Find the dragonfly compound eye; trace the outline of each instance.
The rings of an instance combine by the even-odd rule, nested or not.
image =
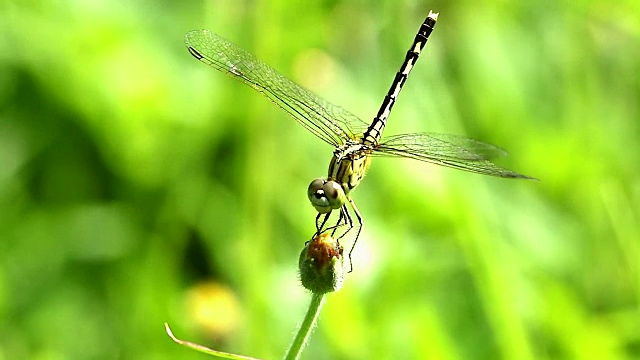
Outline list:
[[[321,178],[317,178],[311,182],[308,188],[308,197],[310,201],[319,213],[329,213],[332,209],[329,200],[323,188],[327,180]]]
[[[333,209],[339,209],[346,201],[346,196],[342,187],[337,182],[333,181],[327,181],[322,188],[324,191],[325,195],[329,202],[330,207]]]

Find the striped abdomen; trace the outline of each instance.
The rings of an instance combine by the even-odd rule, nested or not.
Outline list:
[[[428,39],[436,23],[437,14],[430,14],[421,26],[417,34],[411,47],[408,51],[405,59],[400,69],[397,73],[391,86],[385,97],[381,106],[377,114],[372,123],[364,134],[363,139],[364,144],[372,147],[378,144],[390,112],[400,92]]]

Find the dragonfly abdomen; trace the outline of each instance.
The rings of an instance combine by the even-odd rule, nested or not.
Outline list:
[[[405,59],[400,69],[396,74],[391,86],[387,93],[377,114],[373,121],[363,136],[363,143],[370,146],[376,146],[380,139],[390,112],[399,94],[407,79],[409,74],[419,57],[435,25],[437,18],[437,14],[430,13],[421,26],[417,34],[411,47],[407,52]]]

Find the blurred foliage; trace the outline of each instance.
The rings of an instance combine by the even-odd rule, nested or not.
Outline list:
[[[353,258],[354,270],[339,293],[330,295],[304,359],[628,359],[640,357],[640,41],[640,1],[381,1],[374,4],[362,1],[289,2],[283,1],[4,1],[0,3],[0,359],[202,359],[206,357],[171,343],[162,326],[168,320],[177,336],[219,349],[268,359],[281,358],[310,298],[297,282],[297,254],[313,233],[315,213],[305,196],[309,180],[325,174],[332,150],[251,89],[194,60],[182,45],[185,32],[205,27],[241,45],[288,76],[365,119],[372,119],[413,37],[430,8],[440,12],[439,21],[390,118],[387,134],[427,131],[461,134],[503,146],[512,154],[500,164],[542,180],[538,182],[489,178],[406,160],[374,159],[371,171],[354,195],[366,224]]]

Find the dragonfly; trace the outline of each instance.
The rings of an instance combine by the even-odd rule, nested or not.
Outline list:
[[[189,52],[198,60],[245,83],[269,99],[310,132],[334,148],[327,176],[315,179],[310,183],[307,193],[309,200],[318,213],[316,217],[316,236],[329,229],[348,224],[350,231],[354,226],[346,204],[351,207],[358,221],[356,236],[349,252],[349,259],[362,230],[363,220],[360,212],[351,196],[351,192],[359,185],[370,165],[372,157],[386,156],[412,159],[475,173],[505,178],[534,179],[494,164],[491,159],[507,155],[504,150],[496,146],[468,138],[449,134],[421,133],[405,134],[381,137],[388,118],[398,96],[437,22],[438,14],[430,11],[420,28],[376,115],[371,123],[366,122],[346,110],[327,101],[289,79],[245,50],[231,42],[207,30],[194,30],[186,34],[185,43]],[[339,211],[338,225],[324,228],[333,210]]]

